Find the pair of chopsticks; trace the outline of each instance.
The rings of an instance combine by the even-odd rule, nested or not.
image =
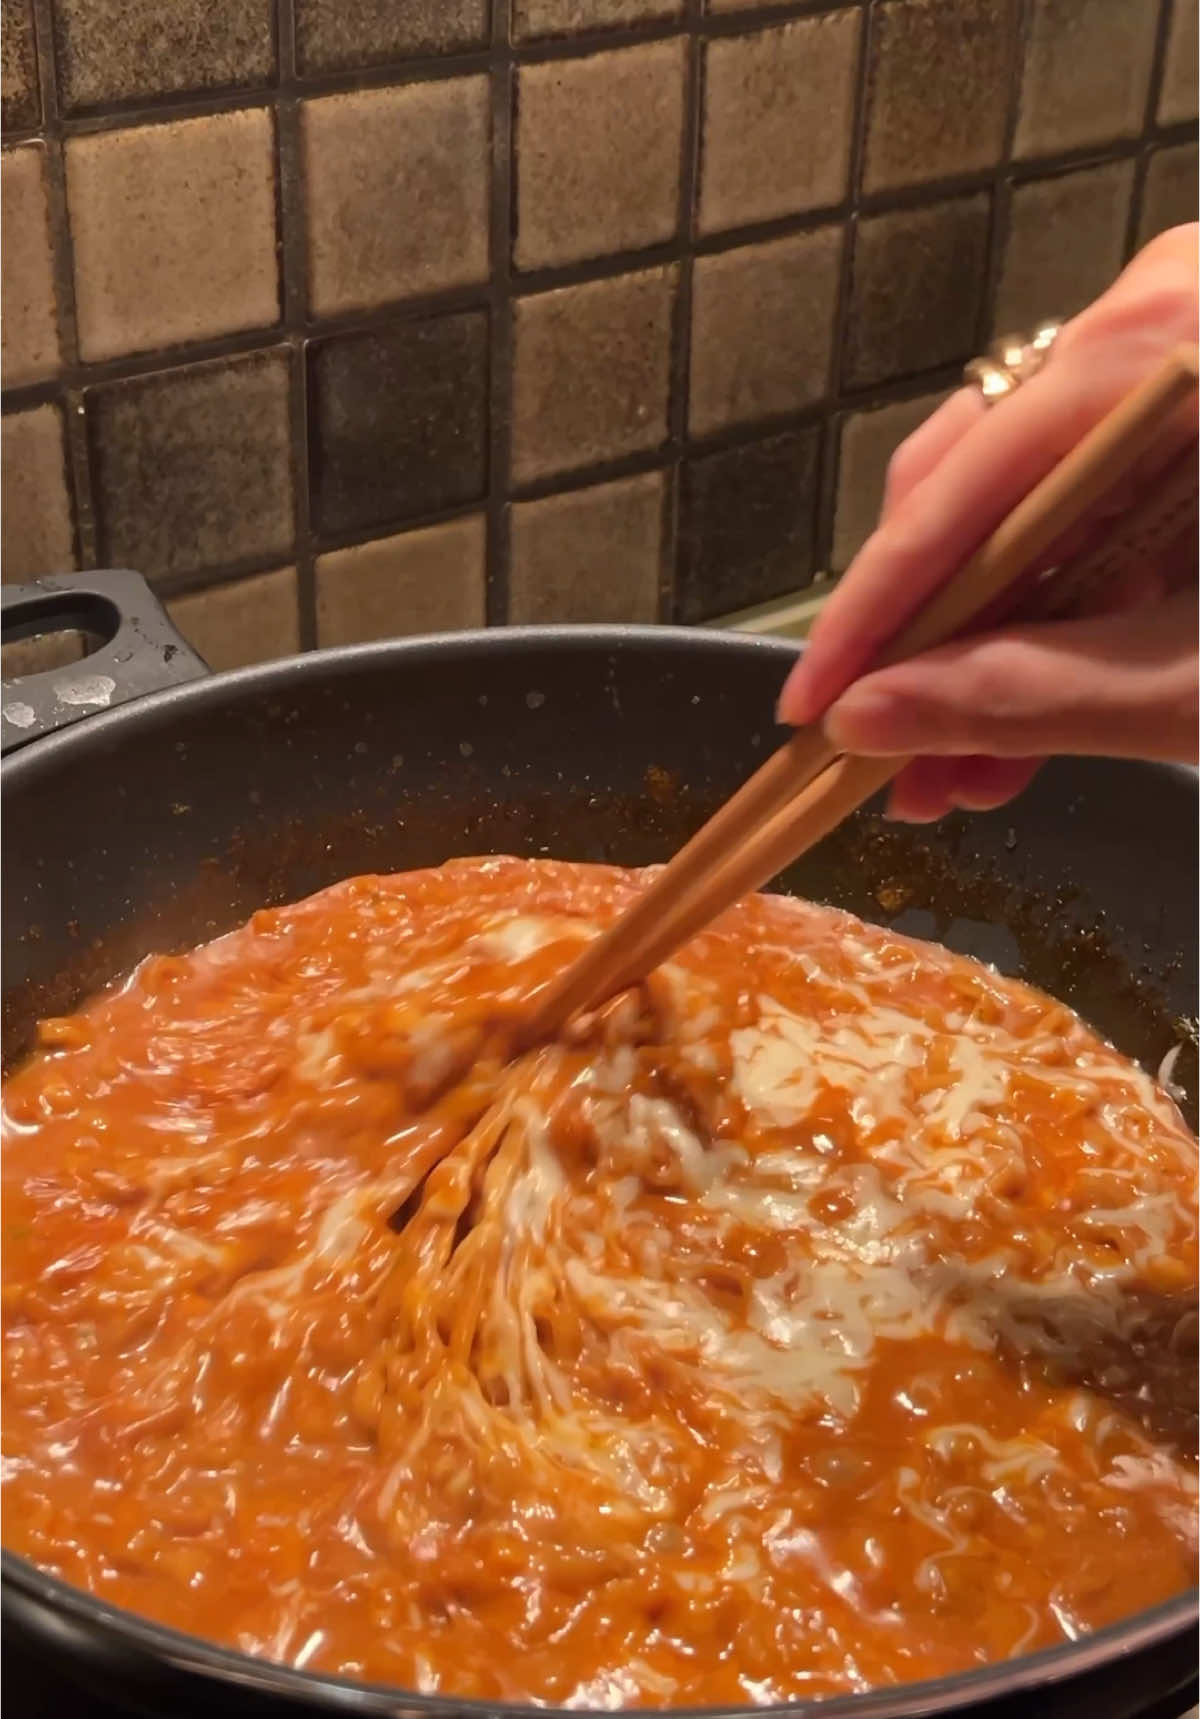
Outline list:
[[[837,754],[818,725],[801,727],[690,840],[625,913],[546,988],[523,1035],[527,1043],[551,1037],[574,1015],[595,1008],[640,980],[736,901],[762,887],[879,791],[910,761]],[[956,575],[937,591],[872,666],[883,667],[953,638],[1016,587],[1034,564],[1160,442],[1169,420],[1196,389],[1200,356],[1195,348],[1182,348],[1093,429],[1003,521]],[[1196,451],[1194,445],[1173,459],[1138,504],[1116,522],[1104,545],[1026,591],[1020,614],[1042,618],[1067,614],[1081,595],[1168,550],[1195,526],[1197,503]]]

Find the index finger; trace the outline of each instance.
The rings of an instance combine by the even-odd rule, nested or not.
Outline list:
[[[888,519],[905,500],[910,492],[942,461],[950,449],[984,414],[987,408],[979,390],[974,387],[964,387],[955,391],[900,444],[889,464],[880,515],[880,523]]]
[[[875,531],[826,603],[802,657],[786,684],[778,706],[781,719],[794,724],[813,721],[869,665],[881,647],[1081,437],[1104,410],[1075,364],[1050,365],[966,431]]]

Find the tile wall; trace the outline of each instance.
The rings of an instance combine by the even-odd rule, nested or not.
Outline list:
[[[200,651],[219,667],[321,644],[504,621],[706,619],[790,593],[845,565],[870,525],[889,454],[997,328],[1079,308],[1154,231],[1196,215],[1196,0],[860,0],[848,5],[734,0],[3,0],[3,574],[8,581],[74,566],[131,565],[150,577]]]

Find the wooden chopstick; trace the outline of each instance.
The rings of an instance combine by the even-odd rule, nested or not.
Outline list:
[[[599,937],[545,990],[524,1035],[529,1043],[552,1035],[570,1018],[640,979],[726,907],[766,882],[876,793],[908,760],[838,758],[819,727],[800,728],[701,829],[614,925]],[[912,618],[872,666],[881,667],[947,640],[988,607],[1158,443],[1166,422],[1196,388],[1200,357],[1195,348],[1182,348],[1092,430],[1005,519],[951,580]]]

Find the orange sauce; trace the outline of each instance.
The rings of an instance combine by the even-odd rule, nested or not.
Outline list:
[[[503,859],[349,882],[181,957],[157,958],[69,1020],[44,1023],[40,1048],[4,1089],[4,1512],[8,1545],[101,1598],[194,1633],[292,1664],[461,1696],[648,1706],[803,1698],[940,1675],[1068,1639],[1165,1598],[1195,1581],[1196,1147],[1168,1097],[1054,1002],[972,963],[807,904],[758,897],[730,913],[647,986],[565,1041],[504,1065],[488,1037],[640,887],[637,873]]]

